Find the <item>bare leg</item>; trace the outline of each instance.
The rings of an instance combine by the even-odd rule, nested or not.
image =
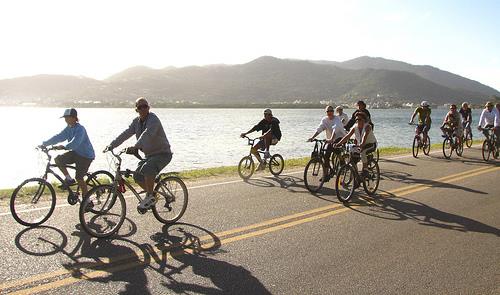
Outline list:
[[[272,135],[273,134],[269,133],[264,137],[264,142],[266,151],[269,151],[269,148],[271,144],[272,140]]]
[[[59,169],[63,174],[66,177],[70,176],[69,175],[68,171],[66,167],[64,167],[64,164],[60,162],[58,158],[56,158],[55,161],[56,164]]]
[[[78,178],[80,179],[76,179],[78,183],[78,184],[82,191],[82,196],[85,196],[87,194],[88,190],[87,185],[83,178]]]
[[[145,174],[144,179],[144,183],[145,189],[147,193],[152,193],[155,181],[155,176],[146,176]]]
[[[251,152],[259,162],[259,163],[263,161],[262,160],[258,151],[261,147],[262,142],[261,144],[259,141],[259,143],[255,145],[255,146],[251,148]]]

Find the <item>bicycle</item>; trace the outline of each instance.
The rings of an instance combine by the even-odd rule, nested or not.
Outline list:
[[[268,158],[264,156],[266,154],[263,149],[257,151],[263,155],[263,159],[264,163],[262,164],[264,168],[268,166],[271,173],[275,176],[280,175],[284,168],[284,161],[283,157],[279,154],[274,154]],[[255,165],[254,161],[252,157],[251,148],[249,154],[250,155],[244,157],[239,161],[238,168],[238,173],[240,177],[244,180],[248,180],[252,176],[255,171]],[[248,144],[252,148],[255,142],[258,138],[252,139],[246,136],[243,137],[248,140]]]
[[[482,128],[485,132],[486,139],[483,141],[482,148],[482,156],[484,161],[488,162],[491,156],[495,159],[499,158],[498,157],[499,148],[496,145],[497,137],[495,133],[493,132],[489,132],[494,129],[490,127],[491,128]]]
[[[125,219],[126,215],[126,203],[123,195],[128,188],[140,203],[142,199],[140,195],[147,193],[144,191],[137,191],[128,180],[135,172],[128,169],[121,170],[122,159],[121,156],[126,150],[116,153],[112,150],[108,150],[116,161],[114,181],[110,184],[105,184],[92,188],[88,193],[86,198],[80,205],[79,215],[82,228],[90,235],[97,238],[102,238],[111,236],[119,230]],[[186,186],[182,180],[172,173],[162,173],[157,176],[155,180],[154,194],[157,199],[157,203],[152,208],[153,214],[158,221],[165,224],[174,223],[180,219],[186,211],[188,203],[188,191]],[[138,207],[137,210],[141,215],[146,213],[147,209],[143,210]],[[138,154],[134,154],[139,159],[143,160]],[[174,208],[173,205],[179,205]],[[91,213],[95,215],[87,214]]]
[[[458,137],[453,130],[454,129],[449,128],[445,128],[443,127],[442,129],[444,134],[441,136],[444,137],[442,148],[444,157],[447,159],[450,159],[452,154],[454,150],[458,156],[462,156],[463,152],[463,142],[462,140],[460,144],[458,144]]]
[[[473,143],[473,139],[472,130],[470,126],[470,122],[466,122],[466,123],[464,126],[464,132],[463,139],[465,143],[465,144],[468,148],[472,148],[471,147]]]
[[[56,192],[54,187],[51,183],[47,181],[49,174],[54,176],[60,184],[59,188],[68,192],[67,202],[71,205],[74,205],[80,201],[80,189],[76,182],[68,186],[65,182],[64,177],[55,172],[52,168],[58,167],[55,163],[51,163],[52,158],[51,151],[60,150],[60,148],[55,146],[49,147],[40,146],[35,148],[47,156],[44,174],[40,177],[29,178],[23,181],[20,185],[16,187],[11,196],[10,203],[10,210],[13,217],[17,222],[25,226],[32,227],[39,226],[49,219],[55,209],[56,201]],[[100,170],[92,173],[86,173],[85,180],[90,189],[104,183],[111,183],[114,178],[112,174],[104,170]],[[70,165],[64,165],[64,167],[74,171],[77,167]],[[71,189],[76,185],[76,190]]]
[[[348,155],[345,153],[343,148],[334,148],[330,159],[328,159],[331,163],[331,168],[328,174],[327,172],[328,166],[324,161],[324,155],[327,148],[327,144],[326,140],[313,139],[315,145],[309,161],[306,165],[304,171],[304,182],[306,187],[310,192],[315,193],[320,191],[324,183],[328,181],[335,175],[342,165],[346,163]]]
[[[355,189],[359,187],[362,182],[364,190],[370,196],[374,195],[378,188],[380,180],[380,171],[378,163],[375,160],[373,153],[369,153],[367,156],[368,160],[367,167],[367,172],[365,176],[363,172],[360,176],[358,169],[358,164],[361,159],[360,150],[359,146],[353,145],[355,146],[348,146],[350,157],[349,162],[341,167],[336,177],[335,186],[336,193],[338,200],[344,203],[348,203],[354,194]]]
[[[415,135],[413,140],[412,149],[412,153],[414,158],[418,157],[419,150],[422,149],[422,150],[425,155],[429,155],[431,143],[428,134],[425,134],[425,144],[424,141],[424,136],[423,132],[418,132],[418,127],[415,130]],[[418,126],[419,125],[417,124],[410,123],[410,125]]]

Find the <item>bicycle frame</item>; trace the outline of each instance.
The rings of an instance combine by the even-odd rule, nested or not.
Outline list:
[[[115,178],[113,184],[114,189],[119,190],[122,194],[126,191],[124,187],[128,188],[133,194],[139,202],[143,201],[140,195],[144,191],[137,191],[133,186],[127,179],[127,178],[131,176],[134,172],[128,169],[124,170],[121,170],[122,159],[120,155],[124,153],[124,151],[120,151],[119,153],[115,153],[112,149],[110,152],[118,161],[116,164]],[[121,186],[124,185],[125,187]]]
[[[49,152],[56,149],[48,148],[50,149],[45,148],[41,149],[40,150],[46,154],[47,158],[47,162],[46,166],[45,171],[42,177],[40,177],[47,181],[49,174],[53,175],[63,186],[65,182],[63,178],[56,172],[52,169],[50,168],[59,168],[58,164],[52,163],[51,162],[52,156]],[[62,167],[73,170],[77,170],[75,166],[67,165],[62,165]],[[65,186],[62,188],[66,190],[70,193],[74,193],[74,191],[69,187],[71,186]]]

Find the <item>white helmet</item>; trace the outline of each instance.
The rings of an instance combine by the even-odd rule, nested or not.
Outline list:
[[[271,114],[272,116],[272,112],[271,109],[265,109],[264,112],[264,114]]]
[[[421,104],[422,107],[428,107],[429,105],[428,101],[422,101]]]

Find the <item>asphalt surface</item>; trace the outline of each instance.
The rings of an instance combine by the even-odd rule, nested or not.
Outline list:
[[[135,209],[136,202],[127,198],[128,216],[118,235],[106,240],[91,238],[79,228],[77,206],[60,205],[44,226],[31,229],[18,225],[3,207],[0,213],[1,238],[0,266],[0,293],[29,294],[348,294],[500,294],[500,162],[482,162],[479,147],[464,150],[464,157],[445,160],[439,151],[415,159],[410,156],[399,156],[380,160],[382,179],[377,196],[369,199],[361,189],[348,207],[339,203],[334,195],[333,182],[329,182],[320,194],[313,195],[304,188],[301,170],[286,171],[278,178],[266,173],[256,174],[253,179],[243,182],[236,178],[207,180],[189,184],[189,207],[180,223],[168,226],[160,224],[151,213],[139,215]]]

